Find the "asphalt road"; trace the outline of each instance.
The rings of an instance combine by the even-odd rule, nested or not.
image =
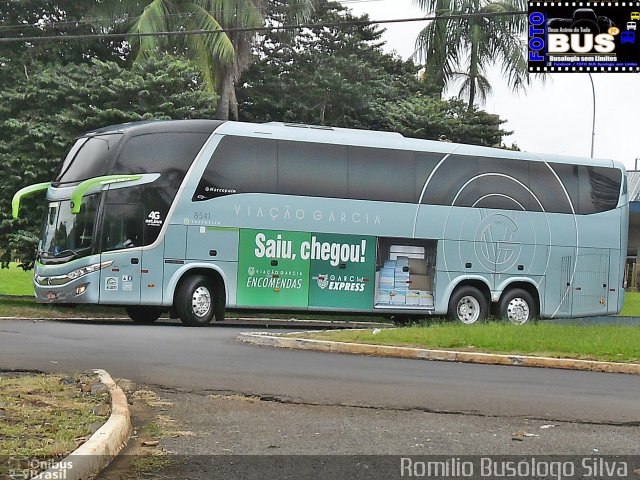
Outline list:
[[[640,423],[640,380],[636,376],[514,367],[475,365],[381,358],[276,349],[241,344],[234,340],[240,331],[256,330],[255,326],[246,328],[219,326],[195,329],[165,324],[142,326],[119,322],[0,321],[0,369],[35,369],[50,372],[80,371],[92,368],[104,368],[114,376],[170,390],[198,393],[237,393],[290,404],[363,407],[424,412],[474,414],[482,417],[521,418],[635,426]]]

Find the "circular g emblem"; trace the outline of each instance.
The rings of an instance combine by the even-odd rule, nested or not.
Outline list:
[[[519,258],[522,246],[520,242],[513,242],[514,234],[518,231],[518,227],[513,219],[506,215],[497,213],[484,217],[477,227],[475,238],[475,249],[477,258],[486,269],[491,271],[495,268],[496,272],[506,271],[515,265]],[[486,212],[481,209],[481,214]]]

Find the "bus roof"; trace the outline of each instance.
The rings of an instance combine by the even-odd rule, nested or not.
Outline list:
[[[197,120],[152,120],[131,122],[103,127],[89,132],[84,136],[88,136],[111,133],[119,133],[142,134],[168,132],[186,132],[211,133],[225,121],[215,120],[199,119]]]
[[[105,127],[88,132],[87,136],[110,133],[124,133],[136,135],[165,132],[187,132],[212,133],[223,135],[231,135],[333,144],[418,151],[426,151],[446,154],[451,153],[492,157],[511,158],[515,160],[526,160],[614,167],[624,170],[624,164],[614,160],[508,150],[499,148],[420,139],[408,138],[399,133],[352,129],[336,127],[276,122],[262,123],[255,123],[199,119],[193,120],[155,120],[124,123]]]

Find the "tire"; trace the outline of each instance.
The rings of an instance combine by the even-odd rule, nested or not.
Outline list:
[[[145,306],[130,306],[125,308],[127,314],[134,323],[143,324],[150,324],[155,322],[160,317],[163,312],[163,309],[159,307]]]
[[[175,300],[175,306],[178,316],[183,324],[187,326],[198,327],[205,326],[213,320],[216,312],[216,300],[217,296],[212,282],[207,277],[200,275],[194,275],[186,278],[182,281],[176,291]]]
[[[524,290],[515,288],[503,293],[499,305],[499,318],[508,320],[512,323],[517,324],[522,324],[526,323],[537,316],[537,305],[532,295],[528,292]]]
[[[471,286],[464,286],[454,291],[449,301],[449,305],[448,314],[451,319],[467,324],[473,324],[483,320],[488,316],[488,301],[479,289]]]

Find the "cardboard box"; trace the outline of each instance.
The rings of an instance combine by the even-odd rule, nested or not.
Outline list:
[[[419,246],[397,245],[392,245],[390,248],[390,257],[392,260],[399,259],[403,257],[412,258],[418,258],[425,259],[425,251],[424,247]]]
[[[426,260],[416,259],[409,259],[409,263],[410,273],[413,275],[427,275],[428,271],[428,265]]]
[[[425,306],[432,307],[434,304],[432,293],[431,291],[420,291],[419,294],[419,305],[421,306]]]
[[[408,285],[411,290],[421,290],[428,291],[432,290],[432,280],[430,276],[426,275],[415,275],[411,274],[409,278],[409,281]]]
[[[411,290],[407,293],[406,298],[406,305],[417,306],[420,304],[420,298],[419,291],[413,290]]]
[[[389,304],[391,300],[390,292],[392,291],[388,290],[380,290],[378,293],[377,304]]]
[[[391,292],[390,303],[392,305],[405,305],[406,299],[406,291],[402,293],[400,293],[400,292],[396,290]]]

